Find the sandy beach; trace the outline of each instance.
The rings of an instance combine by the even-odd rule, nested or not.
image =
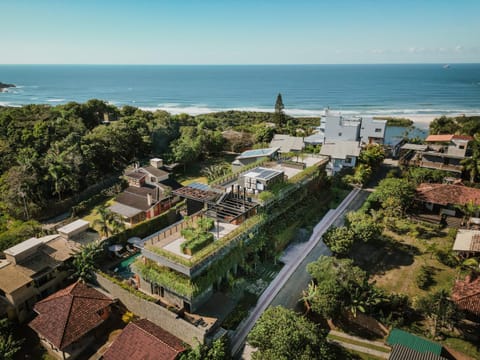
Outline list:
[[[479,116],[480,114],[467,114],[463,113],[453,114],[444,114],[438,113],[440,114],[405,114],[401,116],[393,115],[391,116],[394,117],[402,117],[410,119],[414,122],[417,127],[422,128],[428,128],[430,123],[435,119],[445,115],[445,116],[449,117],[466,116]]]

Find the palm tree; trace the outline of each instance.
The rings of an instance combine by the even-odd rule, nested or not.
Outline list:
[[[80,282],[85,282],[93,280],[96,267],[95,262],[96,257],[102,252],[102,248],[101,243],[98,241],[89,243],[81,247],[81,249],[74,254],[72,264],[74,271],[73,277],[77,278]]]
[[[111,213],[110,219],[108,224],[110,225],[110,229],[112,234],[117,234],[125,230],[125,224],[121,216],[117,214],[113,213]]]
[[[311,309],[311,304],[313,300],[317,295],[318,291],[317,286],[312,280],[308,285],[307,289],[302,291],[302,296],[300,300],[301,301],[303,301],[307,314]]]
[[[474,258],[469,258],[464,260],[459,260],[459,263],[457,267],[459,273],[460,273],[464,271],[468,271],[472,277],[480,272],[480,264],[478,260]]]
[[[110,226],[112,219],[113,214],[105,205],[101,205],[97,207],[96,208],[96,214],[100,217],[96,219],[95,219],[93,223],[93,227],[98,226],[100,227],[100,231],[106,238],[109,236],[110,232]]]
[[[473,183],[480,173],[480,159],[478,155],[475,151],[472,157],[468,157],[462,160],[461,163],[464,167],[464,170],[468,172],[470,177],[470,182]]]

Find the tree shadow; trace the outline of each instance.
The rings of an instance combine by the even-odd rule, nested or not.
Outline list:
[[[382,236],[382,239],[378,241],[369,243],[356,242],[352,248],[350,255],[353,259],[356,265],[371,274],[381,275],[390,270],[413,264],[415,256],[420,255],[419,249],[415,246],[399,242],[387,236]]]

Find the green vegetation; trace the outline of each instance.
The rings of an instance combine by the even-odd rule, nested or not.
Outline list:
[[[13,335],[13,330],[11,324],[9,324],[7,319],[0,319],[0,359],[5,360],[12,360],[15,358],[15,354],[19,351],[24,340],[20,340],[16,339]]]
[[[224,321],[222,324],[222,327],[229,330],[235,330],[243,319],[247,316],[250,309],[257,304],[258,296],[248,291],[245,291],[242,297],[239,302],[233,310]]]
[[[112,235],[108,238],[108,244],[126,243],[127,239],[137,236],[143,238],[156,232],[174,223],[180,219],[180,216],[178,212],[179,208],[183,206],[185,202],[181,202],[167,211],[160,215],[152,219],[149,219],[137,224],[136,226],[127,229],[119,233]]]
[[[5,215],[0,215],[0,252],[15,245],[20,242],[25,240],[31,237],[43,235],[42,234],[41,224],[34,220],[25,221],[16,220],[7,214],[3,214]]]
[[[456,350],[461,352],[474,359],[480,359],[480,351],[477,345],[471,343],[464,340],[458,338],[448,337],[446,339],[442,341],[443,344]]]
[[[454,322],[459,315],[459,312],[452,300],[450,300],[448,292],[444,290],[441,290],[433,293],[430,293],[424,297],[421,298],[416,302],[415,307],[429,320],[427,327],[430,329],[432,338],[436,338],[439,331],[443,328],[451,329]]]
[[[142,299],[148,301],[156,303],[158,301],[157,299],[146,294],[136,289],[128,284],[123,280],[118,279],[117,277],[111,276],[101,271],[97,270],[97,273],[101,276],[107,279],[113,283],[119,286],[123,289],[131,293],[137,297]]]
[[[323,235],[323,239],[325,243],[335,255],[346,255],[350,250],[353,244],[355,234],[351,230],[346,227],[332,227]]]
[[[449,117],[443,116],[434,120],[430,123],[429,128],[430,134],[453,134],[468,135],[473,136],[480,132],[480,116],[467,116]]]
[[[275,105],[275,112],[274,116],[276,125],[280,128],[284,125],[285,121],[284,106],[282,98],[282,95],[279,93],[276,100]]]
[[[359,186],[363,186],[369,181],[371,177],[381,165],[385,157],[385,152],[382,145],[375,144],[368,144],[367,147],[360,152],[359,163],[356,167],[353,175],[345,175],[345,182],[353,184]]]
[[[280,307],[269,307],[262,315],[248,336],[248,343],[257,349],[253,354],[252,358],[266,360],[315,359],[320,359],[324,360],[337,358],[332,350],[332,346],[326,341],[326,333],[320,330],[312,323],[303,317],[290,310]]]
[[[195,266],[206,258],[222,248],[227,244],[234,240],[238,240],[239,237],[244,237],[256,227],[257,227],[264,221],[265,217],[262,213],[252,217],[243,222],[240,226],[236,228],[225,236],[203,248],[193,255],[191,259],[186,259],[171,252],[153,245],[147,247],[147,249],[151,251],[183,265],[190,267]]]
[[[96,267],[96,261],[102,252],[103,251],[101,242],[92,242],[86,244],[82,246],[80,250],[74,253],[73,257],[72,266],[74,270],[73,277],[83,282],[89,282],[93,280],[95,276],[94,274]]]
[[[98,217],[93,221],[92,226],[99,228],[100,232],[103,236],[107,238],[111,234],[113,235],[122,232],[125,228],[122,217],[108,209],[105,205],[100,205],[95,210]]]
[[[415,194],[415,187],[408,180],[393,178],[386,178],[379,183],[375,190],[368,198],[364,206],[367,209],[372,208],[376,209],[380,206],[387,216],[395,217],[396,216],[400,217],[404,214],[408,207],[412,204]]]
[[[148,281],[162,286],[186,297],[190,298],[196,294],[201,293],[202,289],[200,289],[186,276],[172,270],[166,267],[159,266],[155,262],[148,260],[144,263],[140,258],[132,265],[135,271],[139,273],[141,277]]]
[[[391,351],[388,348],[380,346],[373,345],[369,343],[360,341],[358,341],[348,338],[335,335],[331,334],[327,334],[327,339],[344,342],[349,344],[356,345],[373,350],[388,353]]]
[[[229,346],[227,337],[223,337],[214,341],[211,346],[204,345],[200,344],[196,347],[188,350],[180,355],[179,360],[227,360],[231,359],[229,352]]]
[[[208,245],[214,241],[214,234],[208,231],[214,227],[214,220],[210,218],[204,217],[198,220],[196,226],[186,228],[181,230],[181,234],[186,240],[179,246],[183,253],[190,255],[194,254]]]
[[[387,120],[387,126],[407,127],[411,127],[414,123],[413,121],[407,118],[401,118],[384,116],[382,117],[374,117],[374,119],[381,120]]]
[[[352,259],[337,259],[333,257],[328,257],[322,256],[315,262],[308,264],[307,270],[311,275],[314,281],[303,294],[303,300],[307,309],[310,309],[327,319],[338,318],[344,310],[350,311],[356,318],[357,311],[370,313],[374,312],[375,308],[386,300],[382,291],[368,283],[368,277],[365,271],[354,265]]]

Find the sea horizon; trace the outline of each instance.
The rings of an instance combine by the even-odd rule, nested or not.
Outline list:
[[[287,115],[309,117],[320,116],[326,107],[346,115],[410,117],[413,121],[428,122],[434,117],[444,115],[480,115],[480,63],[419,63],[385,63],[379,64],[368,63],[364,64],[134,64],[0,64],[0,82],[17,85],[0,94],[0,106],[19,106],[29,104],[60,104],[72,101],[84,102],[90,99],[99,99],[117,106],[131,105],[148,111],[163,110],[173,114],[184,113],[195,115],[228,110],[249,111],[273,111],[275,99],[278,93],[282,94]]]

